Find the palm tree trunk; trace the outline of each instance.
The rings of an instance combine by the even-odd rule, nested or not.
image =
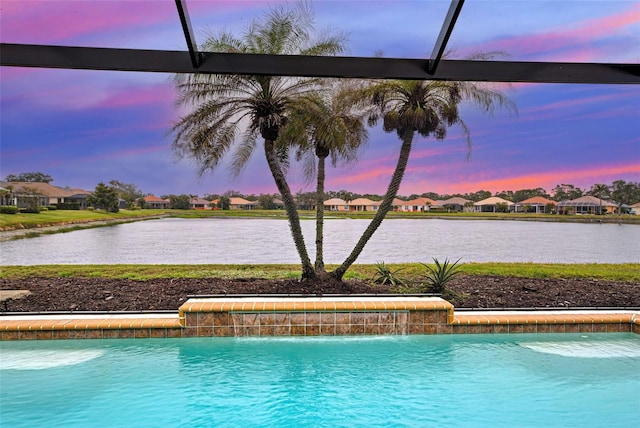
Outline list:
[[[323,237],[324,215],[324,193],[325,171],[326,156],[319,156],[318,159],[317,180],[316,197],[316,236],[315,240],[316,248],[315,270],[317,274],[321,274],[325,273],[323,254]]]
[[[397,194],[405,172],[412,146],[414,131],[404,131],[402,138],[402,144],[396,167],[386,193],[380,206],[374,217],[367,228],[362,235],[349,256],[332,274],[336,279],[341,280],[348,269],[355,261],[363,250],[366,244],[380,225],[392,207],[393,201]]]
[[[306,280],[315,278],[315,272],[306,248],[301,228],[300,221],[296,205],[285,177],[277,159],[273,140],[265,139],[264,149],[268,165],[278,189],[282,197],[284,206],[286,211],[292,236],[302,264],[302,279]]]

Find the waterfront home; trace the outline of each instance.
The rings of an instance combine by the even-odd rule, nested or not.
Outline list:
[[[555,207],[557,203],[549,199],[540,196],[536,196],[516,203],[515,210],[517,212],[535,212],[536,214],[543,213],[551,213],[546,211],[548,206],[549,208],[552,204]]]
[[[350,211],[377,211],[381,205],[381,201],[373,201],[367,198],[358,198],[348,203]]]
[[[198,197],[192,197],[190,200],[190,205],[191,209],[202,210],[208,210],[213,209],[213,204],[212,202],[202,198]]]
[[[259,205],[257,201],[250,201],[240,197],[230,197],[229,210],[250,210],[257,209]]]
[[[629,213],[632,214],[636,215],[640,215],[640,202],[634,204],[629,207]]]
[[[448,212],[460,212],[465,211],[466,207],[472,206],[472,201],[461,197],[454,197],[444,200],[438,200],[433,202],[431,208],[436,209],[440,209],[445,210]]]
[[[398,207],[398,211],[409,212],[422,212],[429,211],[431,206],[434,204],[434,200],[427,198],[421,197],[406,201],[402,201],[398,200],[399,204]],[[394,204],[395,206],[395,199]]]
[[[63,188],[59,187],[43,182],[6,182],[2,181],[0,185],[5,191],[0,202],[4,205],[11,205],[20,208],[28,208],[34,206],[50,207],[53,206],[64,206],[64,204],[72,204],[74,208],[78,209],[87,207],[86,199],[92,193],[83,189]]]
[[[571,200],[565,200],[558,203],[557,208],[559,214],[611,214],[617,212],[617,206],[615,203],[592,196],[584,196],[579,198]]]
[[[154,195],[148,195],[143,198],[144,202],[146,208],[155,209],[165,209],[169,208],[170,204],[170,199],[164,199],[157,197]]]
[[[323,202],[325,210],[332,211],[349,211],[349,207],[348,203],[344,200],[339,198],[331,198]]]
[[[511,213],[515,209],[515,204],[512,202],[502,198],[494,196],[484,199],[473,204],[476,212],[499,212],[498,206],[502,205],[506,205]]]

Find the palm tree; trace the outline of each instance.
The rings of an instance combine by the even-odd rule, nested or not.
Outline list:
[[[460,114],[459,107],[462,102],[469,101],[487,112],[493,112],[497,106],[516,111],[515,104],[498,90],[486,84],[471,82],[427,81],[417,81],[386,81],[375,84],[356,95],[365,102],[370,102],[379,107],[379,113],[369,117],[370,124],[375,124],[382,117],[385,132],[396,132],[401,142],[398,160],[386,193],[376,214],[348,257],[332,274],[340,280],[348,268],[353,264],[390,210],[403,178],[411,151],[414,137],[416,133],[424,137],[432,136],[438,140],[445,140],[448,128],[455,126],[460,127],[467,138],[467,143],[470,149],[470,133]]]
[[[316,89],[319,80],[275,76],[190,74],[175,76],[175,84],[178,91],[177,105],[194,109],[181,118],[173,127],[174,134],[173,149],[179,156],[192,158],[199,166],[199,175],[215,169],[223,157],[233,149],[232,172],[239,173],[246,164],[255,148],[258,135],[264,139],[264,153],[271,173],[283,200],[294,242],[302,263],[302,279],[314,278],[315,273],[306,250],[296,206],[283,169],[286,164],[288,153],[277,148],[275,142],[293,107],[300,98]],[[267,54],[330,55],[340,53],[343,49],[343,36],[327,34],[319,40],[312,40],[310,33],[313,27],[313,14],[305,3],[298,3],[293,9],[275,8],[263,19],[252,22],[241,40],[228,33],[208,38],[204,43],[201,50],[211,52]]]
[[[587,193],[598,198],[599,200],[599,214],[602,214],[602,200],[605,198],[609,198],[611,194],[611,190],[609,186],[605,184],[597,183],[599,184],[593,184],[591,188]]]
[[[281,137],[282,143],[295,149],[297,159],[304,159],[304,172],[307,177],[316,177],[316,258],[314,263],[316,274],[325,274],[323,251],[324,208],[326,168],[326,160],[329,156],[334,167],[341,161],[348,163],[356,160],[358,151],[366,141],[368,134],[364,122],[365,110],[356,110],[354,105],[346,95],[351,93],[358,84],[353,81],[342,80],[337,82],[333,81],[322,90],[304,97],[303,102],[297,103],[286,127],[282,130]]]

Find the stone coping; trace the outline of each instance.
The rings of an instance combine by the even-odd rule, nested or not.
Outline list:
[[[468,325],[477,324],[491,325],[508,324],[555,324],[562,323],[569,324],[592,323],[637,323],[640,319],[640,314],[629,311],[590,311],[586,310],[572,311],[566,311],[546,311],[542,312],[536,311],[489,311],[455,314],[451,324],[456,325],[460,325],[464,324]]]
[[[84,313],[78,314],[74,313],[64,314],[51,314],[43,313],[19,315],[21,314],[7,315],[0,315],[0,324],[2,321],[29,320],[67,320],[71,319],[76,320],[93,320],[97,319],[106,320],[133,319],[176,319],[177,315],[174,313],[150,313],[113,314],[105,313],[97,313]]]
[[[135,329],[172,328],[182,328],[182,322],[176,314],[142,314],[83,314],[29,315],[0,316],[0,332],[7,331],[31,331],[68,330],[86,330]]]
[[[343,296],[339,297],[311,297],[307,298],[297,297],[253,297],[213,298],[191,298],[178,309],[181,317],[186,313],[203,312],[260,312],[273,311],[277,312],[340,311],[423,311],[444,310],[452,312],[454,307],[451,303],[437,297],[387,297],[383,298],[363,296],[357,297]]]
[[[49,334],[33,334],[28,332],[65,332],[63,336],[56,336],[52,338],[137,337],[186,337],[216,334],[218,315],[230,317],[234,314],[263,314],[268,317],[277,314],[300,314],[304,320],[319,316],[312,313],[345,313],[369,315],[389,313],[408,313],[409,333],[490,333],[513,332],[571,332],[574,328],[552,328],[564,326],[584,327],[584,331],[631,331],[640,334],[640,312],[633,310],[555,310],[533,311],[461,311],[456,314],[452,304],[438,297],[390,296],[381,297],[369,296],[312,296],[306,297],[237,297],[191,298],[180,307],[178,313],[88,314],[50,314],[0,315],[0,340],[13,340],[32,338],[51,338]],[[420,330],[412,328],[416,315],[425,313],[420,319]],[[428,312],[436,312],[443,315],[428,319]],[[378,321],[381,330],[391,325]],[[201,327],[204,322],[210,323],[212,329]],[[197,326],[187,325],[195,319]],[[595,328],[600,324],[605,329]],[[401,331],[396,326],[395,333]],[[438,326],[430,328],[431,323]]]

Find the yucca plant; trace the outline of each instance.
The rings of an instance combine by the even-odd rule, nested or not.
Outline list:
[[[447,257],[441,264],[437,258],[433,258],[435,266],[433,266],[423,263],[419,263],[427,269],[426,279],[430,287],[430,291],[439,294],[444,294],[447,290],[448,283],[457,275],[461,273],[460,269],[461,265],[458,264],[461,259],[459,259],[452,264]]]
[[[374,282],[383,285],[388,284],[395,287],[396,286],[401,285],[405,282],[397,275],[402,269],[391,270],[384,262],[376,262],[376,272],[374,276]]]

